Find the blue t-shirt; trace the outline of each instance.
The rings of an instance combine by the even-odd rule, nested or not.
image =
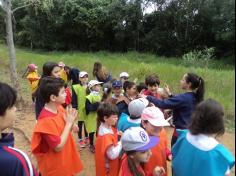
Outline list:
[[[179,137],[176,143],[173,147],[172,149],[173,159],[172,163],[173,173],[174,176],[224,176],[228,168],[232,168],[235,164],[235,160],[229,150],[225,148],[222,144],[217,144],[213,149],[206,151],[200,149],[191,144],[186,138],[186,136],[188,132],[188,130],[180,130],[182,131],[178,131]]]
[[[122,113],[118,121],[117,127],[118,131],[122,131],[123,132],[127,129],[131,127],[138,127],[140,126],[140,122],[134,122],[133,120],[133,122],[129,120],[130,118],[127,114],[123,113]]]

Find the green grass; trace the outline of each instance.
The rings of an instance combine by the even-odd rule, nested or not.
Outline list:
[[[203,77],[206,84],[206,94],[205,98],[212,98],[220,102],[224,106],[228,127],[234,128],[235,112],[235,73],[234,66],[220,61],[212,61],[206,68],[204,65],[197,63],[187,63],[182,60],[174,58],[157,57],[157,56],[150,54],[146,54],[134,52],[122,53],[111,53],[102,51],[94,53],[70,52],[56,52],[32,51],[25,49],[16,49],[18,71],[21,76],[29,63],[34,63],[38,66],[39,73],[44,62],[49,61],[57,62],[62,61],[69,66],[73,67],[77,67],[81,70],[84,70],[90,73],[90,79],[93,79],[91,74],[94,61],[101,61],[111,72],[114,77],[118,77],[119,73],[126,70],[131,76],[131,80],[137,78],[139,82],[144,81],[145,75],[152,73],[157,73],[161,80],[161,84],[166,83],[171,87],[172,92],[177,94],[182,92],[179,85],[180,80],[185,72],[194,72]],[[8,82],[9,78],[7,49],[5,45],[0,44],[0,77],[1,81]],[[27,81],[25,79],[21,79],[23,94],[29,99],[29,89]]]

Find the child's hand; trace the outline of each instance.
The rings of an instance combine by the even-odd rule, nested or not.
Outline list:
[[[156,166],[153,171],[153,176],[161,176],[165,174],[165,169],[162,167]]]
[[[78,133],[79,129],[77,125],[75,123],[72,128],[72,130],[74,133]]]
[[[168,161],[172,161],[172,154],[169,154],[167,158]]]
[[[75,121],[77,117],[77,115],[78,113],[76,109],[72,108],[71,106],[67,106],[66,108],[66,112],[65,119],[66,123],[68,123],[72,125],[72,123],[73,125]]]

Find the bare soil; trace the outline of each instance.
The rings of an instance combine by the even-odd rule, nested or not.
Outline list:
[[[37,166],[36,161],[31,153],[30,148],[30,141],[32,134],[33,128],[36,122],[35,117],[35,116],[32,110],[32,106],[30,105],[29,107],[25,107],[24,110],[17,112],[17,118],[16,122],[14,126],[15,140],[15,147],[16,147],[22,150],[28,154],[32,160],[32,161],[37,168]],[[78,146],[78,150],[80,154],[84,167],[84,169],[80,176],[95,176],[95,172],[94,155],[89,151],[88,147],[84,148],[83,149]],[[219,139],[221,143],[223,143],[233,154],[235,157],[235,133],[227,133],[227,132]],[[173,129],[171,128],[166,128],[170,140],[171,136]],[[168,165],[168,170],[169,175],[171,175],[170,166],[170,162]],[[232,169],[231,176],[235,175],[235,168]],[[75,140],[78,141],[77,136],[78,135],[74,134]]]

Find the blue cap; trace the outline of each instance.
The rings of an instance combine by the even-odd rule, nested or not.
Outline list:
[[[122,86],[122,85],[121,81],[116,80],[112,82],[112,87],[115,88],[121,88]]]

